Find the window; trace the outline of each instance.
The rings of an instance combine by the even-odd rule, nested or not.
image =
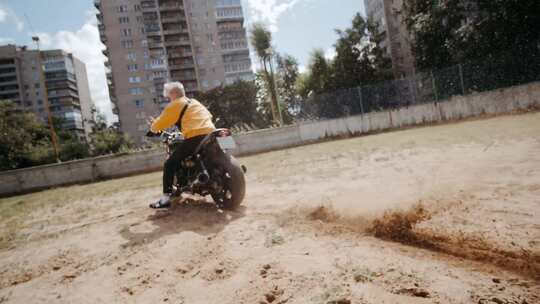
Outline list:
[[[119,13],[123,13],[128,11],[128,9],[127,5],[121,5],[117,7],[117,12]]]
[[[142,23],[144,19],[143,18],[142,16],[137,16],[136,19],[137,23]]]
[[[131,95],[142,95],[143,93],[143,89],[138,87],[136,88],[130,88],[129,91]]]
[[[133,76],[129,77],[129,82],[132,83],[140,83],[141,81],[141,77],[137,76]]]
[[[208,88],[209,85],[208,80],[203,80],[202,83],[203,88]]]
[[[34,86],[36,88],[40,88],[40,84],[39,83],[35,83]]]
[[[136,61],[136,53],[134,52],[128,52],[126,56],[128,60],[132,61]]]
[[[152,76],[154,77],[152,78],[166,78],[167,76],[167,71],[154,71]]]
[[[134,5],[134,10],[136,11],[140,11],[141,10],[141,6],[137,4]]]
[[[129,49],[133,48],[133,40],[125,40],[121,42],[122,47],[125,47],[123,48]]]
[[[144,47],[147,47],[148,45],[148,41],[145,39],[141,41],[141,45]]]
[[[128,71],[133,72],[137,71],[138,69],[138,65],[136,64],[129,64],[128,67]]]
[[[125,24],[129,23],[129,17],[119,17],[118,20],[120,24]]]
[[[126,37],[130,37],[132,34],[131,29],[122,29],[121,32],[121,36]]]
[[[134,101],[135,107],[138,108],[144,108],[144,100],[142,99],[138,99]]]

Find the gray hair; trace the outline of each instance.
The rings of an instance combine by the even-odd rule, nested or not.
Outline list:
[[[167,97],[169,94],[169,93],[174,91],[178,93],[179,97],[184,97],[185,95],[185,90],[183,84],[179,82],[167,82],[169,83],[165,83],[163,87],[163,96]]]

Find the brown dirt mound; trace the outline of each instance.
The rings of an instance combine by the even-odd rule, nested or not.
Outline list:
[[[426,245],[425,240],[419,239],[413,230],[415,224],[430,218],[430,215],[426,208],[420,203],[411,208],[410,210],[400,211],[391,211],[387,212],[380,218],[374,220],[372,226],[367,230],[378,238],[396,241],[411,244],[419,244]]]
[[[380,218],[374,220],[372,226],[366,231],[381,239],[389,240],[437,251],[462,258],[498,266],[516,273],[528,276],[536,280],[540,280],[540,254],[524,250],[520,252],[512,252],[498,248],[481,237],[477,237],[460,235],[446,235],[427,229],[416,229],[416,225],[424,221],[428,220],[434,215],[434,211],[430,211],[420,203],[408,210],[387,212]]]

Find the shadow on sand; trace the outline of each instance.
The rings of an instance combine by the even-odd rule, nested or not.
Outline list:
[[[119,233],[128,241],[120,246],[126,248],[149,243],[168,235],[175,234],[185,231],[189,231],[203,235],[213,235],[220,232],[230,223],[244,216],[245,211],[245,207],[241,206],[236,211],[219,211],[214,203],[210,203],[203,200],[194,200],[174,205],[168,210],[156,211],[149,215],[145,221],[137,222],[123,228]]]

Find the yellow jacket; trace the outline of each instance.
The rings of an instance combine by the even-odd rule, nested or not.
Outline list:
[[[216,129],[212,121],[212,115],[201,103],[194,99],[190,99],[190,103],[184,115],[181,123],[182,127],[181,131],[186,139],[201,135],[205,135],[210,133]],[[182,110],[189,100],[185,96],[174,100],[169,103],[157,119],[153,123],[150,130],[155,133],[166,129],[176,124],[180,116]]]

